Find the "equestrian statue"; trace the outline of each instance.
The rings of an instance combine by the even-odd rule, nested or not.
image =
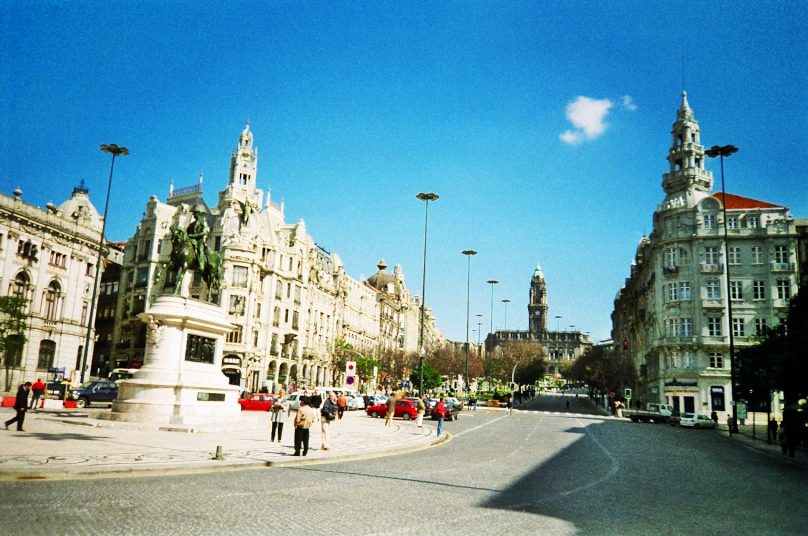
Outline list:
[[[221,288],[222,272],[222,259],[218,253],[210,250],[207,244],[209,229],[205,216],[206,208],[200,203],[193,207],[194,218],[190,224],[185,230],[178,226],[173,227],[170,231],[171,253],[168,261],[160,265],[155,275],[155,286],[159,288],[166,270],[177,274],[176,281],[173,291],[174,295],[180,295],[184,276],[188,270],[198,270],[207,288],[207,301],[212,301],[214,292],[218,294]]]

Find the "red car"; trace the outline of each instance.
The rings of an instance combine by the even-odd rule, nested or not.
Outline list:
[[[396,400],[393,418],[399,417],[408,420],[417,418],[417,405],[413,400],[405,399]],[[367,415],[374,417],[385,417],[387,412],[387,404],[379,404],[367,407],[366,410]]]
[[[246,398],[237,400],[242,410],[265,411],[269,411],[274,401],[274,396],[270,394],[255,393]]]

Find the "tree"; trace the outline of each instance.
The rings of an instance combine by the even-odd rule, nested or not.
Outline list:
[[[744,348],[736,353],[733,365],[735,369],[737,398],[746,398],[754,404],[759,404],[764,397],[768,402],[772,391],[781,389],[784,393],[786,405],[796,404],[798,400],[808,397],[808,362],[804,359],[805,350],[808,346],[808,293],[801,293],[794,297],[790,303],[786,321],[775,327],[766,331],[758,344]]]
[[[357,365],[357,374],[359,377],[360,381],[369,382],[374,376],[374,367],[378,373],[379,365],[379,361],[371,357],[357,357],[356,363]]]
[[[514,366],[521,379],[518,383],[532,383],[542,376],[545,368],[544,351],[538,342],[516,341],[507,344],[495,355],[490,364],[492,377],[500,381],[509,383],[514,373]]]
[[[0,301],[0,351],[3,355],[3,362],[5,369],[5,391],[12,390],[13,381],[11,369],[20,367],[23,347],[27,341],[25,334],[28,317],[26,313],[27,300],[19,296],[1,296]]]
[[[566,379],[586,383],[594,394],[605,394],[609,392],[621,392],[626,387],[633,386],[637,380],[636,368],[629,354],[621,351],[609,350],[601,346],[596,346],[591,348],[572,363],[566,371]]]
[[[431,390],[441,386],[443,383],[442,375],[429,363],[424,363],[423,368],[423,383],[424,391]],[[410,377],[410,384],[413,386],[418,386],[420,379],[419,371],[418,371],[417,367],[412,370]]]

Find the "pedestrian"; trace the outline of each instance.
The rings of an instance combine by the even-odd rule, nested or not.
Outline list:
[[[320,414],[321,430],[321,450],[329,450],[329,431],[330,425],[336,418],[338,410],[337,401],[334,392],[329,392],[326,399],[323,404]]]
[[[302,450],[302,456],[306,456],[308,451],[309,445],[310,429],[315,419],[316,415],[310,404],[309,398],[304,396],[300,400],[300,406],[296,414],[294,421],[295,434],[294,439],[294,456],[301,456],[301,448]]]
[[[791,458],[795,456],[796,447],[800,442],[802,425],[799,419],[798,413],[795,407],[787,407],[783,413],[782,426],[784,430],[785,440],[785,445],[783,448],[788,451],[788,454]]]
[[[385,424],[386,427],[392,426],[392,420],[394,416],[395,410],[396,399],[395,394],[391,394],[387,401],[386,405]]]
[[[285,398],[279,394],[277,399],[273,403],[270,409],[271,431],[271,442],[275,442],[276,435],[279,443],[282,439],[283,428],[288,416],[289,410],[289,405]]]
[[[506,405],[507,415],[511,415],[512,411],[512,401],[511,397],[508,397],[506,400]]]
[[[727,417],[727,425],[730,438],[731,437],[733,433],[735,424],[734,419],[732,416],[732,414],[728,414]]]
[[[566,411],[568,412],[570,409],[570,404],[569,400],[566,400]]]
[[[269,394],[269,389],[266,383],[263,383],[259,391],[259,393],[264,394]]]
[[[344,393],[341,392],[337,400],[337,416],[339,420],[341,420],[345,411],[347,407],[347,399]]]
[[[714,409],[711,413],[711,421],[712,419],[716,426],[717,429],[719,419],[716,411]]]
[[[37,378],[36,382],[33,383],[32,388],[32,395],[30,404],[28,409],[38,410],[39,401],[44,392],[46,388],[45,383],[41,381],[41,379]]]
[[[23,431],[23,425],[25,417],[25,414],[28,408],[28,394],[32,386],[32,382],[27,382],[18,388],[16,395],[14,406],[13,406],[16,411],[16,416],[9,420],[5,421],[5,428],[8,429],[10,425],[16,422],[17,424],[17,431]]]
[[[781,451],[782,455],[786,455],[788,450],[788,440],[787,433],[784,420],[783,422],[782,420],[778,430],[778,440],[781,447]]]
[[[444,402],[444,397],[440,396],[439,400],[435,407],[432,411],[438,417],[438,421],[436,435],[438,437],[442,436],[442,432],[444,420],[446,414],[446,410]]]
[[[772,416],[768,424],[767,433],[767,443],[777,442],[777,436],[778,426],[777,422],[773,416]]]
[[[323,402],[321,395],[315,389],[310,397],[310,406],[314,409],[319,409]]]
[[[476,411],[477,407],[477,402],[478,404],[477,398],[478,397],[474,396],[472,398],[473,411]]]
[[[426,407],[423,399],[423,395],[417,396],[417,417],[416,424],[418,428],[423,428],[423,421],[425,413]]]

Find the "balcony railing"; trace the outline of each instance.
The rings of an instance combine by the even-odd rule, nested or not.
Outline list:
[[[724,273],[724,268],[722,263],[701,263],[700,266],[701,273]]]
[[[770,268],[772,272],[794,272],[794,265],[789,262],[780,262],[772,261],[770,264]]]

